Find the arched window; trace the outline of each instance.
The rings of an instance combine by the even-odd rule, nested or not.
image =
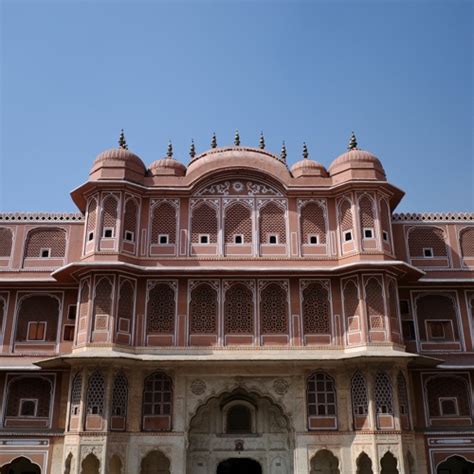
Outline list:
[[[25,258],[64,258],[66,250],[66,232],[64,229],[52,228],[40,228],[29,231],[25,246]]]
[[[123,237],[124,241],[129,242],[135,242],[137,237],[138,213],[138,206],[137,201],[133,198],[128,198],[125,204],[125,209],[123,227]]]
[[[317,282],[310,282],[304,289],[302,293],[303,299],[302,303],[303,319],[303,327],[305,335],[312,334],[330,334],[330,310],[329,291],[323,283]]]
[[[90,200],[87,210],[87,227],[86,242],[92,241],[95,237],[96,226],[97,222],[97,200],[94,198]]]
[[[360,309],[360,303],[357,282],[354,280],[348,280],[343,287],[344,309],[346,323],[347,339],[350,344],[351,341],[349,332],[361,332]],[[354,342],[359,342],[359,340],[354,340]]]
[[[430,379],[426,384],[426,388],[428,399],[429,416],[433,418],[436,417],[457,417],[462,416],[467,417],[471,416],[470,390],[466,379],[460,376],[438,376]]]
[[[310,245],[319,244],[323,245],[326,244],[326,228],[325,211],[322,204],[310,201],[301,207],[300,216],[300,225],[301,243]]]
[[[151,228],[151,244],[176,244],[177,213],[177,209],[171,202],[162,201],[152,207]]]
[[[229,408],[227,412],[226,423],[227,433],[232,434],[237,434],[252,433],[252,415],[251,411],[247,406],[240,404],[236,404]]]
[[[13,236],[12,231],[8,228],[3,227],[1,228],[0,229],[0,258],[3,257],[10,257],[12,248]]]
[[[460,233],[460,237],[461,251],[462,257],[467,258],[474,258],[474,229],[472,226],[471,228],[463,229]],[[0,240],[1,242],[1,235]]]
[[[147,377],[144,382],[143,405],[143,426],[144,430],[171,430],[172,398],[172,381],[167,375],[161,372],[155,372]]]
[[[113,384],[111,418],[111,430],[125,430],[125,421],[127,416],[128,394],[128,383],[127,378],[124,373],[120,373],[115,376]]]
[[[287,291],[280,283],[268,283],[260,292],[260,330],[262,335],[269,334],[289,334],[288,321],[288,296]]]
[[[388,204],[385,199],[380,199],[380,216],[382,231],[382,240],[390,245],[391,239],[391,212]]]
[[[11,379],[7,386],[7,393],[6,416],[4,422],[5,426],[9,426],[8,421],[8,417],[20,417],[49,418],[52,392],[52,385],[51,381],[44,377],[22,376]]]
[[[225,210],[225,244],[247,244],[252,243],[252,218],[251,209],[246,205],[237,201],[227,206]]]
[[[122,281],[120,285],[120,289],[117,313],[117,331],[120,333],[130,334],[132,329],[135,300],[135,282],[127,279]]]
[[[96,371],[90,376],[88,385],[87,396],[87,406],[86,411],[87,415],[98,415],[103,416],[104,412],[104,405],[105,383],[104,377],[100,371]]]
[[[243,283],[232,283],[225,293],[224,312],[224,325],[226,334],[253,334],[254,330],[254,309],[253,292],[248,286]]]
[[[392,338],[394,338],[394,342],[400,342],[400,332],[399,317],[398,313],[399,309],[399,304],[397,294],[397,290],[396,281],[390,278],[388,286],[388,306],[391,328],[392,334]]]
[[[175,326],[176,300],[175,302],[175,289],[172,284],[165,282],[155,282],[153,287],[149,290],[147,308],[147,334],[174,334]]]
[[[365,239],[375,238],[375,216],[373,200],[366,195],[364,195],[359,201],[360,226],[362,238]]]
[[[270,201],[261,207],[259,212],[260,244],[286,244],[286,227],[285,210],[279,205],[274,202]]]
[[[324,372],[316,372],[309,377],[307,381],[307,403],[309,416],[336,416],[336,392],[334,379]]]
[[[209,284],[204,282],[196,285],[191,291],[191,296],[189,313],[190,321],[190,334],[213,334],[217,333],[218,308],[217,291]]]
[[[447,249],[444,232],[441,228],[428,226],[418,226],[410,228],[408,235],[408,244],[410,257],[417,258],[448,257]]]
[[[403,421],[402,424],[402,428],[407,429],[409,428],[408,424],[409,408],[408,394],[407,385],[405,377],[402,372],[399,372],[397,378],[397,390],[399,406],[399,414]]]
[[[45,294],[31,294],[20,300],[18,313],[16,337],[16,342],[31,341],[50,341],[48,342],[56,341],[59,317],[60,313],[60,303],[56,297]]]
[[[357,371],[352,378],[351,385],[352,408],[354,417],[367,417],[368,413],[368,397],[367,386],[365,378],[361,372]],[[357,422],[356,427],[357,429]]]
[[[94,305],[94,317],[93,332],[98,331],[106,332],[109,327],[109,319],[111,315],[112,307],[112,299],[113,285],[111,279],[107,277],[101,277],[96,283]]]
[[[81,393],[82,387],[82,377],[81,373],[77,373],[74,378],[72,384],[71,389],[70,412],[70,416],[79,416],[80,412]]]
[[[140,474],[170,474],[171,464],[168,458],[161,452],[157,450],[153,450],[144,457],[141,462],[141,467]]]
[[[118,200],[114,195],[109,195],[102,201],[102,218],[101,233],[101,237],[106,238],[112,238],[116,237],[117,226],[118,208]]]
[[[384,414],[393,415],[392,387],[391,381],[388,376],[385,372],[380,372],[376,374],[375,383],[375,394],[376,410],[377,414]]]
[[[350,201],[346,198],[341,201],[339,207],[339,211],[338,215],[339,219],[339,227],[341,234],[341,239],[342,243],[353,241],[355,237],[354,235],[353,226],[352,205]]]
[[[191,240],[193,244],[213,244],[217,243],[218,224],[217,215],[217,209],[210,204],[204,202],[200,202],[192,209],[192,223]]]
[[[383,289],[381,284],[378,278],[372,277],[367,280],[365,287],[365,293],[367,313],[369,320],[369,326],[370,330],[383,330],[385,327],[385,323],[384,319],[385,311]]]

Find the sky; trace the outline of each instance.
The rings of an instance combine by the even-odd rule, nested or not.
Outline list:
[[[176,158],[187,164],[189,144],[193,137],[198,153],[208,149],[213,131],[220,145],[232,144],[235,129],[239,129],[242,145],[257,146],[260,132],[264,132],[268,150],[279,153],[283,139],[287,145],[289,165],[301,158],[302,142],[307,142],[311,158],[327,166],[346,149],[351,130],[355,131],[360,148],[376,153],[384,165],[389,181],[406,192],[397,212],[474,211],[473,88],[473,50],[474,2],[467,0],[228,1],[161,1],[63,0],[49,1],[0,0],[0,211],[76,211],[68,193],[85,181],[96,154],[115,146],[122,127],[130,148],[147,164],[166,155],[167,141],[172,140]]]

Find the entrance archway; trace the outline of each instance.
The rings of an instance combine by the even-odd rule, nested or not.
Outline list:
[[[339,463],[338,459],[335,457],[331,451],[324,449],[319,451],[315,454],[311,460],[311,474],[340,474],[340,471],[338,467]]]
[[[474,474],[474,464],[459,456],[452,456],[438,466],[437,470],[437,474]]]
[[[15,459],[10,463],[4,466],[0,470],[0,474],[41,474],[41,470],[38,465],[34,464],[28,459],[24,457],[20,457]]]
[[[399,472],[397,466],[397,460],[394,455],[390,452],[386,452],[384,456],[382,458],[380,463],[381,465],[381,474],[399,474]]]
[[[224,461],[219,464],[217,470],[217,474],[262,474],[262,468],[258,462],[249,458],[231,458]]]
[[[157,450],[153,450],[148,453],[141,461],[141,469],[140,474],[170,474],[170,467],[171,465],[169,460],[162,452]]]

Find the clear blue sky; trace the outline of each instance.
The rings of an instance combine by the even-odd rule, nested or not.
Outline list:
[[[381,158],[390,181],[407,192],[399,211],[474,211],[473,178],[473,4],[470,0],[328,1],[210,1],[206,2],[118,1],[40,1],[0,0],[1,28],[1,86],[0,211],[75,211],[68,192],[85,181],[96,153],[116,145],[120,129],[124,127],[130,148],[148,164],[165,154],[168,140],[172,140],[177,158],[187,163],[190,138],[194,138],[198,152],[207,149],[214,130],[221,145],[232,143],[235,128],[239,128],[242,144],[256,146],[261,129],[265,134],[268,149],[279,152],[283,138],[287,143],[289,164],[301,158],[301,142],[307,141],[311,157],[328,166],[346,147],[351,130],[355,130],[361,148],[368,149]]]

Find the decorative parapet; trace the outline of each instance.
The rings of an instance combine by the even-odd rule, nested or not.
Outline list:
[[[13,223],[22,222],[36,222],[34,223],[43,222],[65,222],[72,223],[76,222],[80,223],[84,221],[84,215],[80,213],[61,213],[49,212],[45,213],[25,212],[14,212],[8,213],[0,213],[0,222],[9,222]]]
[[[470,222],[474,222],[474,213],[468,212],[448,212],[444,213],[438,212],[427,212],[425,213],[396,213],[392,215],[392,222],[452,222],[457,223]]]

